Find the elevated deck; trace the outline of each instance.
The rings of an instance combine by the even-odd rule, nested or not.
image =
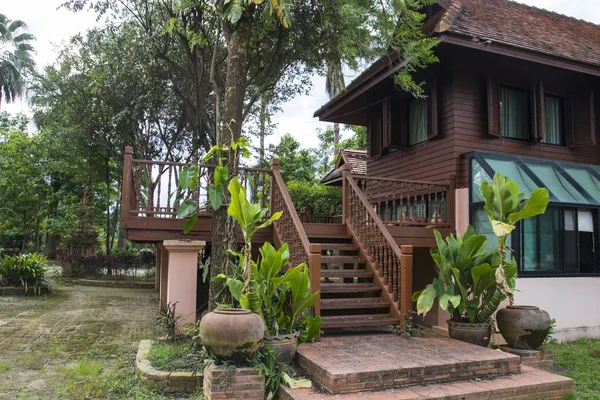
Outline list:
[[[322,293],[324,307],[323,326],[327,328],[391,325],[402,325],[412,307],[412,289],[413,247],[429,248],[435,246],[433,231],[438,228],[444,236],[454,230],[454,181],[439,183],[352,175],[349,169],[342,167],[342,215],[310,216],[305,209],[297,212],[280,173],[278,160],[273,160],[272,168],[239,168],[238,178],[245,187],[249,201],[268,208],[270,213],[282,211],[282,217],[270,227],[261,230],[252,238],[255,243],[271,242],[278,246],[285,242],[290,246],[290,265],[308,264],[312,291]],[[209,186],[213,181],[214,165],[200,164],[197,185],[190,191],[187,184],[180,185],[180,177],[188,178],[186,170],[191,164],[133,159],[133,148],[129,147],[125,151],[121,215],[121,226],[127,239],[136,242],[159,243],[169,240],[185,239],[210,242],[212,209],[208,197]],[[189,234],[182,233],[186,220],[180,217],[179,209],[183,199],[194,199],[198,218]],[[313,315],[321,315],[321,299],[314,306]]]

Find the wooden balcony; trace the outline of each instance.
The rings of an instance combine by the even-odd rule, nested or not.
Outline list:
[[[297,212],[280,173],[278,160],[273,160],[272,169],[240,168],[238,178],[246,188],[249,200],[269,208],[269,213],[281,211],[283,216],[270,227],[261,230],[252,238],[257,244],[269,241],[278,246],[285,242],[289,244],[289,263],[294,266],[304,262],[308,265],[312,291],[321,293],[324,297],[315,304],[313,314],[323,316],[323,327],[330,328],[403,324],[405,317],[412,308],[412,285],[413,247],[427,248],[435,246],[433,230],[438,228],[444,236],[454,230],[454,181],[452,177],[446,182],[425,182],[352,175],[348,167],[344,165],[342,173],[343,193],[341,199],[342,215],[311,216],[304,210]],[[186,164],[133,159],[132,148],[128,147],[125,152],[122,199],[121,226],[127,239],[138,242],[157,243],[172,239],[211,240],[211,209],[208,199],[208,188],[213,178],[214,165],[201,164],[197,188],[192,192],[179,188],[179,177]],[[179,203],[174,200],[182,196],[196,200],[199,218],[189,235],[183,233],[184,219],[177,218]]]

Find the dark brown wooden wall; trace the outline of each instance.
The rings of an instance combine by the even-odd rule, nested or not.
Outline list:
[[[535,63],[469,49],[454,47],[442,48],[440,57],[444,70],[438,73],[439,91],[440,135],[433,140],[385,156],[368,159],[368,175],[435,181],[445,180],[451,172],[457,174],[457,187],[466,187],[468,183],[468,162],[462,158],[462,154],[475,150],[600,165],[600,77],[585,75]],[[494,137],[488,134],[487,115],[487,88],[486,81],[488,76],[492,76],[501,84],[511,85],[528,88],[541,80],[544,84],[546,93],[566,96],[571,94],[594,91],[595,97],[597,145],[577,148],[562,147]]]

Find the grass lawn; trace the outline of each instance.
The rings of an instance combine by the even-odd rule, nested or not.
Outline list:
[[[553,351],[554,365],[554,372],[561,375],[574,379],[575,383],[575,387],[573,395],[565,398],[571,400],[595,400],[600,399],[600,340],[580,340],[575,342],[559,344],[557,343],[547,346]]]
[[[186,341],[173,342],[167,343],[154,341],[150,349],[149,359],[152,366],[157,369],[170,372],[185,371],[202,371],[204,362],[204,354],[198,349],[196,349],[191,341]]]

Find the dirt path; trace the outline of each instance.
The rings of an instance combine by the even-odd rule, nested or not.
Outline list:
[[[52,295],[40,298],[16,296],[0,297],[0,399],[73,399],[96,398],[158,398],[137,385],[133,372],[132,363],[139,340],[143,338],[153,338],[157,337],[156,324],[158,304],[157,295],[154,290],[92,287],[61,284],[54,287]]]

